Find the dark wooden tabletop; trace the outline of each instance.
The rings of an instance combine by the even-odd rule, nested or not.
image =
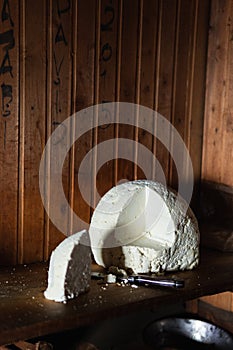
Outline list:
[[[0,345],[14,342],[18,340],[27,339],[92,324],[95,322],[119,315],[123,315],[140,308],[145,309],[155,308],[163,304],[176,303],[193,299],[202,296],[233,290],[233,254],[220,252],[212,250],[202,250],[199,267],[191,271],[180,272],[166,275],[185,279],[185,287],[181,289],[172,289],[164,287],[149,288],[141,286],[137,288],[128,286],[108,285],[106,288],[95,280],[91,281],[91,287],[89,292],[69,301],[65,304],[46,300],[43,295],[47,282],[47,275],[48,265],[43,263],[5,268],[1,268],[0,273]]]

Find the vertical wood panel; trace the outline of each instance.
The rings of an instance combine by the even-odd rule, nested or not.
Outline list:
[[[6,1],[1,0],[0,5],[1,16],[0,23],[0,83],[1,105],[0,128],[0,193],[1,199],[0,222],[0,263],[3,264],[15,263],[17,259],[17,211],[18,189],[18,128],[19,124],[18,119],[18,99],[19,87],[18,83],[19,71],[19,11],[18,2]]]
[[[123,1],[122,16],[122,32],[121,55],[120,85],[120,94],[119,98],[121,102],[135,102],[136,96],[136,80],[137,74],[136,70],[137,66],[137,51],[138,29],[139,9],[139,5],[138,1],[127,0]],[[132,162],[121,159],[118,158],[117,173],[117,181],[132,180],[134,179],[134,166],[133,162],[134,158],[134,148],[131,146],[128,147],[128,155],[132,161]],[[128,138],[133,140],[135,135],[135,131],[133,126],[119,125],[117,138]],[[125,120],[127,123],[127,116]]]
[[[226,184],[233,186],[232,175],[222,179],[223,158],[228,157],[227,154],[232,154],[232,150],[226,146],[223,149],[223,141],[226,145],[224,138],[228,135],[224,133],[224,112],[226,104],[226,94],[227,89],[226,82],[228,83],[230,74],[227,64],[228,58],[228,45],[231,44],[231,34],[229,30],[229,27],[232,16],[230,9],[231,1],[227,0],[219,1],[212,1],[209,41],[206,92],[205,121],[204,137],[202,177],[207,180],[218,182],[222,182],[223,179]],[[231,142],[231,132],[227,138],[227,142]],[[228,171],[230,163],[229,162],[223,172]]]
[[[93,0],[89,0],[87,1],[78,1],[77,28],[77,64],[76,79],[77,83],[76,88],[76,111],[79,111],[94,104],[94,77],[95,69],[94,71],[95,53],[95,30],[96,8],[96,2],[94,2],[95,6],[93,6]],[[74,174],[74,187],[75,191],[74,198],[74,210],[83,222],[86,223],[87,228],[90,221],[90,207],[92,191],[91,175],[93,170],[91,163],[88,174],[82,173],[83,174],[78,174],[81,161],[92,147],[92,143],[93,131],[90,130],[77,140],[75,145]],[[85,201],[79,189],[78,180],[78,175],[80,176],[80,180],[85,190],[84,196],[89,200],[89,204]],[[83,229],[86,226],[81,225],[79,229]],[[88,31],[87,28],[87,22],[88,24]]]
[[[138,24],[137,45],[136,58],[137,56],[136,65],[135,90],[135,104],[139,105],[140,101],[140,94],[141,76],[142,54],[142,47],[143,25],[143,20],[144,4],[144,0],[139,0],[138,5]],[[133,158],[134,166],[134,172],[133,177],[134,179],[141,178],[145,178],[145,176],[143,170],[138,167],[138,159],[140,159],[140,150],[138,141],[139,133],[138,125],[140,116],[138,110],[136,110],[135,113],[135,119],[134,138],[135,144],[133,148],[134,148],[134,160]],[[140,170],[143,174],[139,177],[138,177]]]
[[[25,33],[26,27],[25,20],[25,0],[20,1],[19,18],[20,27],[19,28],[20,59],[19,66],[20,71],[19,88],[19,115],[20,119],[19,128],[19,161],[18,163],[19,167],[18,171],[19,175],[18,197],[18,234],[17,251],[18,249],[17,261],[22,264],[23,260],[23,247],[24,225],[24,153],[25,131],[25,85],[26,77],[25,64],[26,66],[25,59],[26,52]]]
[[[201,164],[200,160],[202,157],[202,151],[203,129],[204,119],[203,117],[204,113],[205,93],[206,69],[207,59],[206,59],[208,39],[208,31],[209,25],[208,21],[210,8],[210,1],[202,1],[198,0],[196,4],[196,18],[194,43],[194,47],[192,61],[193,68],[192,77],[192,92],[189,107],[190,120],[189,131],[189,144],[188,146],[193,166],[195,186],[194,187],[194,192],[192,202],[194,208],[197,208],[199,197],[199,184],[201,177]]]
[[[174,83],[174,88],[175,92],[174,99],[174,107],[173,124],[179,132],[186,144],[188,145],[188,131],[189,133],[187,115],[190,95],[191,83],[191,77],[193,69],[192,64],[192,55],[194,47],[193,44],[193,37],[195,34],[195,21],[196,17],[195,8],[195,1],[180,0],[178,1],[179,11],[179,16],[177,26],[177,35],[176,48],[177,52],[176,69],[176,79]]]
[[[99,51],[99,60],[98,58],[99,66],[98,72],[99,76],[98,84],[99,83],[97,96],[96,97],[99,103],[103,104],[107,102],[114,102],[116,99],[116,75],[117,53],[117,46],[118,2],[116,1],[105,0],[101,1],[99,30],[100,32]],[[114,142],[111,143],[110,159],[97,173],[97,189],[100,195],[101,196],[114,185],[114,160],[115,151]],[[115,135],[115,128],[114,124],[108,124],[109,116],[109,112],[103,105],[102,107],[106,121],[105,125],[98,127],[97,134],[97,142],[99,143],[108,140],[113,140]],[[97,153],[97,162],[99,157],[101,160],[101,154]]]
[[[72,41],[71,60],[72,64],[71,77],[71,115],[75,115],[73,114],[76,113],[76,105],[77,83],[77,38],[73,33],[77,33],[78,29],[77,19],[78,19],[78,1],[72,1],[72,9],[71,7],[72,15],[72,33],[71,37]],[[72,146],[71,147],[69,157],[70,155],[69,169],[70,173],[69,180],[69,196],[68,194],[69,199],[69,203],[72,209],[74,208],[75,185],[75,142],[74,138],[75,130],[75,124],[73,128],[71,124],[71,129],[74,132],[71,132],[71,142]],[[74,232],[73,223],[73,215],[71,211],[69,221],[69,232]]]
[[[123,0],[119,0],[118,3],[118,9],[117,30],[117,49],[116,70],[116,101],[119,102],[120,100],[120,93],[121,77],[120,70],[121,72],[121,67],[122,61],[121,63],[122,53],[122,40],[123,18]],[[114,185],[116,185],[118,181],[118,144],[117,140],[119,132],[119,116],[117,112],[116,111],[116,115],[115,136],[115,140],[114,144],[115,150],[114,171]]]
[[[232,89],[232,78],[233,70],[232,61],[233,43],[232,39],[233,3],[229,0],[217,0],[211,2],[211,9],[207,69],[206,94],[204,128],[202,169],[202,179],[233,186],[233,178],[232,174],[233,168],[233,120]],[[232,301],[233,302],[232,293],[224,293],[212,297],[212,298],[207,297],[203,300],[217,307],[233,311]]]
[[[158,60],[156,99],[156,110],[163,116],[171,122],[173,102],[172,98],[173,90],[173,81],[175,54],[175,41],[176,31],[177,9],[177,2],[166,0],[161,2],[160,15],[160,27],[158,43],[159,47],[158,52]],[[159,140],[156,140],[156,157],[161,165],[166,178],[169,179],[169,152]],[[167,138],[171,138],[169,134]]]
[[[53,30],[52,25],[52,18],[53,0],[49,0],[47,3],[47,14],[46,19],[47,35],[46,42],[47,56],[46,89],[46,123],[46,141],[51,134],[51,121],[52,115],[51,117],[52,105],[52,91],[51,89],[53,77],[52,75],[53,55],[52,34]],[[50,240],[50,232],[51,224],[48,213],[45,213],[44,239],[44,259],[47,260],[49,256],[50,252],[49,248]],[[51,159],[49,154],[46,158],[46,162],[47,162],[44,176],[45,176],[49,179],[48,183],[44,187],[44,196],[46,193],[50,193],[50,163]],[[49,199],[47,196],[46,201],[48,204]]]
[[[229,5],[227,23],[227,30],[228,28],[227,37],[227,64],[226,68],[227,72],[226,77],[226,93],[223,114],[222,113],[223,125],[223,131],[222,138],[223,142],[222,147],[222,151],[225,157],[222,157],[221,172],[221,182],[231,186],[233,186],[233,178],[232,173],[233,165],[233,76],[233,64],[232,60],[233,54],[233,39],[232,35],[233,31],[233,2],[230,0]]]
[[[155,105],[155,93],[156,85],[155,81],[156,73],[157,42],[159,22],[159,2],[157,1],[152,2],[144,1],[141,10],[142,21],[141,26],[142,35],[141,42],[141,63],[138,67],[138,75],[140,75],[139,97],[138,98],[137,103],[150,108],[154,111]],[[153,136],[144,130],[140,129],[137,130],[136,141],[145,146],[151,151],[151,160],[149,165],[148,163],[148,169],[150,172],[152,179],[153,175]],[[138,116],[143,119],[143,125],[153,132],[154,127],[153,118],[149,120],[142,115]],[[144,178],[145,176],[140,169],[137,169],[137,178]]]
[[[189,120],[190,116],[188,112],[188,108],[190,101],[190,89],[192,88],[191,84],[192,64],[192,57],[195,16],[195,1],[179,0],[178,3],[177,31],[176,40],[176,59],[174,63],[175,67],[174,89],[173,96],[173,110],[172,123],[188,147],[189,137]],[[177,173],[174,165],[172,164],[170,176],[171,183],[174,188],[177,188],[178,182]],[[176,147],[175,146],[172,139],[172,147]]]
[[[100,70],[100,42],[101,20],[101,0],[96,0],[95,27],[95,49],[94,72],[94,105],[97,105],[99,102],[99,92]],[[97,168],[97,157],[98,149],[94,147],[97,146],[98,140],[98,125],[99,115],[97,111],[93,117],[93,127],[92,152],[91,163],[90,165],[92,169],[91,190],[91,216],[93,211],[96,206],[98,199],[97,186],[96,182],[98,169]]]
[[[32,0],[25,0],[25,47],[26,51],[25,58],[25,118],[24,131],[25,135],[24,140],[24,192],[23,245],[23,261],[28,262],[43,260],[44,234],[44,211],[40,196],[38,184],[39,178],[39,166],[42,153],[45,144],[46,86],[46,27],[45,23],[46,15],[46,1],[36,2]]]
[[[52,25],[51,41],[47,44],[51,46],[50,59],[52,62],[51,68],[52,72],[48,71],[48,75],[51,74],[50,86],[48,86],[49,98],[51,98],[51,117],[50,121],[51,125],[48,125],[48,137],[49,135],[49,130],[52,132],[67,118],[71,115],[71,108],[72,68],[72,62],[71,58],[73,42],[72,41],[73,30],[72,11],[72,2],[53,0],[52,2],[51,27]],[[64,237],[50,221],[49,224],[48,252],[51,252]],[[70,154],[68,154],[64,163],[62,173],[63,188],[67,199],[69,200],[70,170]],[[59,203],[59,214],[67,228],[67,235],[69,231],[69,219],[67,211],[64,211],[65,203]],[[65,132],[61,136],[61,140],[56,141],[65,145],[69,143],[71,136]],[[50,164],[52,165],[54,160],[51,159]]]

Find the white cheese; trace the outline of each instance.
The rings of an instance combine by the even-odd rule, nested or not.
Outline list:
[[[125,269],[131,269],[133,273],[143,273],[163,271],[191,269],[197,265],[199,260],[199,232],[197,222],[190,208],[189,208],[186,214],[184,202],[181,200],[177,201],[177,196],[173,191],[169,190],[161,184],[156,182],[144,180],[138,180],[119,185],[113,188],[104,195],[97,206],[93,214],[89,230],[93,255],[97,263],[105,267],[115,266]]]
[[[48,286],[44,294],[47,299],[53,300],[59,302],[64,302],[68,299],[76,297],[89,289],[91,274],[91,250],[87,231],[83,230],[64,239],[51,254],[48,277]]]
[[[115,283],[116,283],[117,277],[116,279],[116,275],[111,274],[107,274],[106,282],[110,284]]]

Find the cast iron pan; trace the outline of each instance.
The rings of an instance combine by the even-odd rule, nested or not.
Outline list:
[[[210,349],[217,350],[233,350],[233,337],[230,333],[215,325],[204,320],[192,318],[174,317],[157,320],[153,322],[146,327],[143,334],[144,342],[153,349],[159,349],[202,350],[206,350]]]

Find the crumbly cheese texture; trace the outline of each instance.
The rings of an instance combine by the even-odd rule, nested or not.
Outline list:
[[[116,266],[123,269],[130,270],[134,273],[142,273],[191,269],[195,267],[199,261],[199,231],[197,221],[192,211],[182,199],[177,200],[177,194],[160,183],[146,180],[138,180],[119,185],[113,188],[102,197],[93,214],[89,230],[93,255],[97,263],[105,267]]]
[[[85,229],[64,239],[51,254],[48,276],[48,286],[44,294],[45,298],[59,302],[64,302],[69,299],[76,297],[81,293],[86,292],[89,288],[91,276],[91,252],[88,233]]]

